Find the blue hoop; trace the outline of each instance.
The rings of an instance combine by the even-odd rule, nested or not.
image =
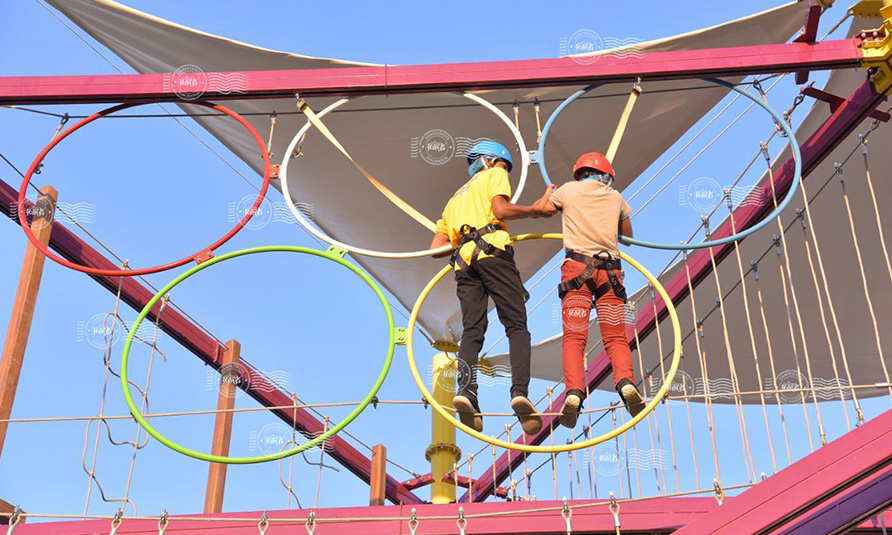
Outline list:
[[[751,227],[721,239],[696,243],[666,244],[643,241],[619,235],[619,239],[622,243],[657,249],[672,250],[692,250],[722,245],[742,239],[756,232],[764,227],[777,217],[789,205],[798,189],[801,178],[802,166],[802,159],[798,142],[790,126],[785,118],[759,97],[734,84],[716,78],[701,79],[731,89],[745,96],[766,110],[774,119],[786,135],[788,139],[794,160],[794,173],[792,185],[784,198],[778,205],[773,212]],[[540,144],[535,154],[535,158],[538,164],[544,181],[547,186],[553,184],[545,166],[545,149],[547,136],[556,118],[574,101],[583,95],[604,84],[595,84],[587,87],[576,92],[561,103],[551,115],[543,128]]]

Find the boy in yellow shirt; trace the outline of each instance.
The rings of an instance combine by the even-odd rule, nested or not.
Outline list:
[[[542,421],[534,406],[527,397],[530,377],[531,339],[527,326],[525,303],[528,296],[513,258],[514,252],[505,220],[552,215],[531,206],[516,205],[510,202],[511,190],[509,179],[512,163],[509,151],[499,143],[486,141],[475,145],[468,156],[470,180],[457,191],[447,204],[437,224],[437,230],[430,248],[437,248],[450,243],[456,248],[451,256],[462,314],[463,330],[458,357],[460,361],[457,392],[452,403],[463,424],[480,431],[484,428],[477,399],[476,367],[487,326],[488,297],[492,297],[500,320],[507,332],[512,373],[511,405],[526,434],[535,434],[541,429]],[[542,198],[546,200],[554,188],[550,186]]]

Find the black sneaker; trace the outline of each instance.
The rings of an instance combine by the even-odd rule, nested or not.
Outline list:
[[[574,428],[577,422],[584,396],[583,392],[577,389],[572,389],[567,391],[561,411],[560,420],[561,425],[568,428]]]
[[[644,409],[645,405],[641,395],[633,382],[623,377],[615,387],[630,414],[633,417],[637,415]]]
[[[483,432],[483,419],[480,414],[480,409],[478,404],[476,395],[469,392],[459,392],[453,399],[453,406],[459,417],[461,423],[479,432]]]
[[[542,419],[533,403],[525,396],[521,395],[514,395],[511,401],[511,407],[521,424],[525,434],[530,435],[538,433],[542,427]]]

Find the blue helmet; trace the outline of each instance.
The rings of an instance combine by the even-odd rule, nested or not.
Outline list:
[[[500,143],[493,141],[482,141],[475,144],[469,152],[467,157],[467,161],[469,165],[469,173],[472,177],[483,168],[483,163],[480,157],[483,156],[497,158],[501,159],[507,162],[507,169],[509,173],[512,169],[513,165],[509,150]]]

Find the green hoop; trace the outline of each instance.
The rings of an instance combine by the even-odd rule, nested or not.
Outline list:
[[[394,326],[392,310],[383,292],[371,277],[354,265],[344,260],[344,251],[334,247],[324,251],[302,247],[281,245],[256,247],[232,252],[215,257],[188,270],[163,287],[143,308],[128,333],[122,355],[120,376],[124,397],[132,415],[140,425],[154,438],[171,449],[188,456],[210,462],[230,464],[250,464],[266,462],[281,459],[305,451],[318,445],[336,434],[354,420],[375,398],[389,371],[398,337],[398,333]],[[357,407],[343,420],[331,429],[308,442],[290,449],[271,454],[251,457],[236,457],[212,455],[189,449],[170,440],[155,429],[147,422],[135,404],[132,397],[128,381],[128,358],[134,336],[139,326],[159,300],[181,282],[200,271],[220,262],[236,257],[266,252],[290,252],[313,255],[333,261],[347,268],[361,278],[375,292],[385,311],[388,331],[388,348],[384,365],[371,390]]]

